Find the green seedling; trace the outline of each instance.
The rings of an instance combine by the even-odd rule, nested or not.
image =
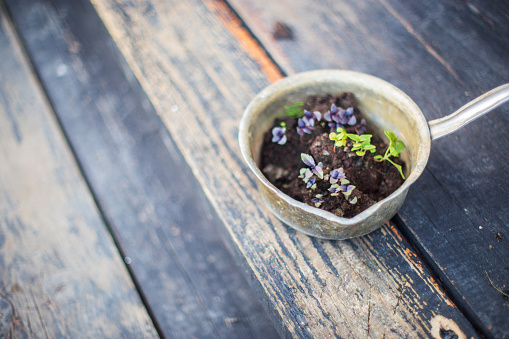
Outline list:
[[[349,136],[345,129],[343,128],[337,128],[337,133],[331,132],[329,135],[329,139],[335,142],[334,147],[334,151],[336,147],[345,147]]]
[[[351,151],[355,151],[358,156],[364,156],[367,151],[373,153],[376,151],[376,147],[371,143],[372,134],[362,134],[360,135],[347,133],[344,128],[338,127],[337,129],[337,133],[331,132],[329,135],[329,139],[335,142],[334,149],[337,147],[345,147],[349,138],[354,141]]]
[[[403,179],[405,179],[402,169],[402,167],[391,160],[390,157],[398,157],[403,150],[406,147],[402,140],[397,138],[394,133],[388,131],[384,131],[385,135],[390,139],[390,143],[384,155],[385,156],[377,155],[373,158],[377,161],[388,161],[397,168]]]
[[[354,134],[348,134],[348,137],[354,141],[354,143],[351,149],[351,151],[355,151],[358,156],[364,156],[368,151],[372,153],[376,152],[376,148],[375,146],[371,144],[371,139],[372,135],[370,134],[364,134],[360,135]]]
[[[291,105],[285,106],[284,107],[285,112],[278,113],[274,115],[267,118],[266,120],[274,118],[283,117],[287,117],[300,118],[304,116],[304,111],[303,106],[304,108],[304,103],[302,102],[297,102]]]

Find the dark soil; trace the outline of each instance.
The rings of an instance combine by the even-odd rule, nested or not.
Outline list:
[[[264,175],[280,190],[291,197],[314,207],[315,205],[311,200],[318,194],[324,194],[323,203],[319,208],[343,217],[353,217],[389,195],[402,185],[404,181],[396,168],[387,161],[378,162],[373,159],[374,155],[379,154],[383,156],[388,145],[379,137],[373,134],[372,143],[378,150],[374,153],[367,152],[362,158],[349,151],[352,141],[348,143],[346,148],[340,147],[334,148],[334,141],[329,139],[330,128],[323,118],[323,114],[328,111],[333,103],[342,108],[354,107],[354,114],[359,124],[362,118],[361,113],[356,107],[355,99],[351,93],[343,93],[337,96],[310,97],[304,107],[311,112],[319,110],[322,114],[322,120],[316,124],[311,134],[299,135],[296,130],[298,120],[294,118],[277,119],[274,126],[278,126],[282,120],[286,123],[286,129],[287,143],[282,145],[272,142],[272,129],[266,133],[262,149],[261,166]],[[351,196],[357,197],[358,203],[350,204],[342,193],[333,197],[328,190],[331,185],[328,179],[328,175],[331,171],[340,167],[344,169],[347,178],[355,187]],[[307,166],[301,161],[301,153],[311,154],[316,162],[323,162],[324,180],[316,179],[317,186],[315,190],[310,190],[299,176],[299,170]],[[344,126],[348,133],[356,133],[355,126]],[[390,158],[395,162],[405,167],[404,162],[398,158]],[[365,133],[372,134],[368,125]]]

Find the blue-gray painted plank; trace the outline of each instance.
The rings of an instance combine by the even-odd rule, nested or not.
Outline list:
[[[277,335],[258,301],[253,295],[219,236],[218,228],[222,226],[182,156],[125,62],[119,54],[89,1],[54,1],[48,2],[6,1],[30,54],[32,61],[81,166],[100,208],[112,231],[154,319],[162,334],[169,337],[273,337]]]
[[[0,5],[0,237],[0,337],[28,338],[37,337],[97,337],[108,338],[131,337],[144,338],[157,337],[157,333],[94,202],[42,91],[19,45],[10,22]]]

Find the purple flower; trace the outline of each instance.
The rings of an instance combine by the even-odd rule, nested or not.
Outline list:
[[[287,138],[285,134],[286,130],[285,126],[282,125],[284,124],[283,122],[281,127],[275,127],[272,129],[273,139],[272,137],[272,142],[275,142],[281,145],[282,145],[286,144],[287,140]]]
[[[363,134],[366,130],[366,123],[365,119],[362,119],[360,123],[356,126],[355,125],[355,129],[358,135]]]
[[[323,195],[322,194],[318,194],[314,197],[316,198],[311,199],[312,202],[316,204],[315,205],[317,208],[321,206],[320,205],[325,201],[322,199]]]
[[[307,110],[304,110],[304,116],[311,120],[312,119],[318,121],[322,120],[321,119],[321,113],[318,111],[311,112]]]
[[[355,187],[354,185],[344,184],[346,185],[341,185],[340,188],[341,192],[348,198],[351,194],[353,190]]]
[[[317,178],[312,178],[313,174],[313,172],[308,168],[301,168],[299,172],[300,175],[297,177],[303,179],[304,183],[306,183],[306,188],[316,189],[316,183],[315,185],[316,179]]]
[[[330,172],[330,183],[333,184],[339,182],[337,181],[345,178],[345,176],[343,168],[339,168]]]
[[[331,196],[335,196],[339,195],[340,191],[340,186],[338,184],[334,184],[328,189],[331,193]]]
[[[309,155],[304,153],[301,153],[301,158],[304,163],[308,166],[310,167],[311,171],[315,174],[321,179],[323,179],[323,168],[322,170],[323,165],[321,161],[317,164],[316,165],[315,161],[312,156]]]
[[[298,124],[297,131],[299,135],[303,135],[304,133],[311,134],[311,130],[314,129],[315,121],[320,121],[321,117],[321,113],[317,111],[313,112],[307,111],[309,110],[304,110],[304,115],[303,117],[298,119]]]
[[[351,185],[349,181],[345,178],[341,179],[340,183],[341,184],[335,183],[329,188],[330,193],[331,191],[331,196],[336,196],[342,193],[345,197],[351,204],[355,204],[357,202],[357,198],[355,197],[350,197],[352,192],[355,187],[354,185]]]
[[[316,178],[313,177],[309,179],[306,184],[306,188],[313,188],[311,187],[315,184]]]
[[[308,180],[313,175],[312,171],[308,168],[301,168],[299,174],[298,178],[303,178],[301,179]]]
[[[304,133],[311,134],[311,130],[314,129],[314,119],[309,119],[305,116],[303,117],[298,119],[298,123],[297,132],[299,135],[303,135]]]
[[[335,104],[331,104],[331,110],[324,114],[324,119],[329,122],[328,126],[335,131],[338,127],[343,128],[345,124],[352,126],[356,124],[356,119],[354,115],[353,107],[350,107],[345,110],[338,108]]]

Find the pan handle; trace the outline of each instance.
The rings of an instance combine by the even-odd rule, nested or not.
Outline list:
[[[509,100],[509,83],[498,87],[484,94],[463,106],[455,112],[445,117],[433,120],[428,122],[431,136],[431,140],[435,140],[459,129],[479,117],[489,112],[500,105]]]

